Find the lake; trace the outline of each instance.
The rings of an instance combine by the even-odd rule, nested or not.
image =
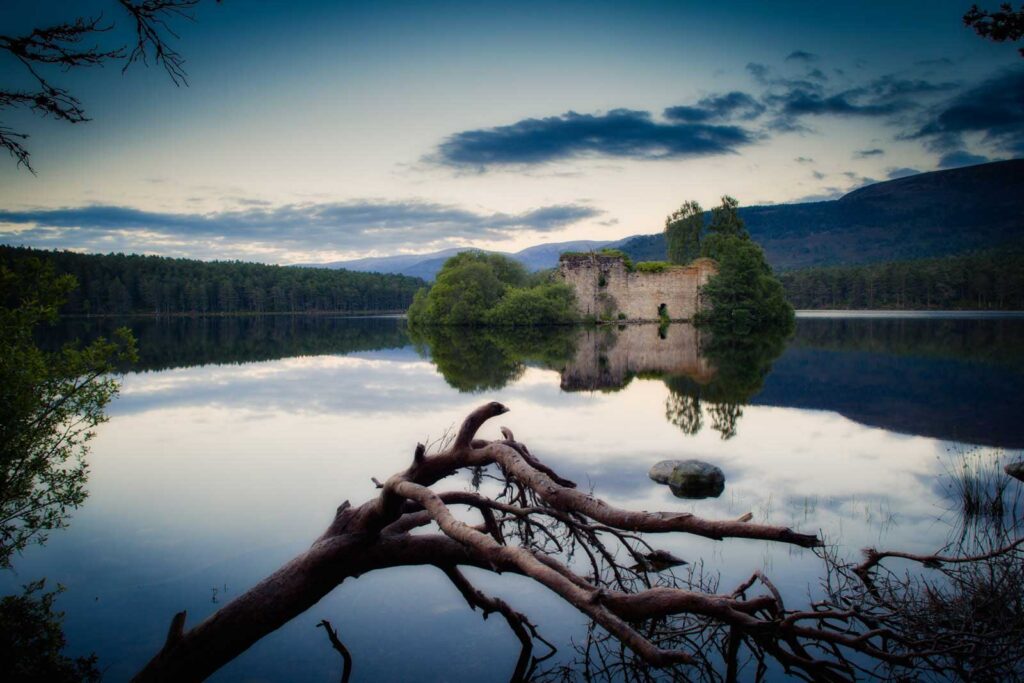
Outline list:
[[[965,528],[951,480],[963,463],[989,472],[1021,454],[1024,438],[1020,393],[1024,385],[1024,318],[995,316],[818,316],[799,318],[795,335],[781,347],[738,361],[705,357],[702,337],[688,325],[638,326],[510,335],[464,331],[411,340],[402,319],[313,317],[130,319],[142,352],[92,445],[88,500],[44,546],[29,547],[2,579],[5,594],[40,576],[67,587],[60,599],[70,654],[97,653],[107,681],[125,681],[162,646],[172,614],[185,608],[191,626],[308,546],[323,531],[341,500],[358,504],[377,494],[371,476],[381,480],[408,465],[416,442],[434,442],[481,402],[499,400],[512,411],[485,426],[481,436],[494,439],[505,424],[546,464],[616,505],[648,510],[692,511],[711,518],[753,517],[821,535],[851,559],[865,546],[932,553]],[[519,646],[501,618],[481,620],[438,570],[401,567],[347,581],[319,604],[265,639],[216,675],[219,681],[335,681],[341,664],[316,622],[331,620],[355,658],[353,680],[507,681]],[[761,568],[793,602],[815,592],[822,562],[810,551],[756,541],[675,537],[656,540],[729,588]],[[572,641],[585,635],[585,618],[530,581],[467,571],[477,584],[530,616],[567,662],[574,656]],[[726,476],[725,490],[718,498],[682,499],[648,477],[648,468],[662,459],[696,458],[719,466]],[[113,328],[115,320],[67,320],[56,336],[85,339]],[[1021,487],[1015,482],[1007,492],[1015,505]],[[468,475],[448,487],[468,488]]]

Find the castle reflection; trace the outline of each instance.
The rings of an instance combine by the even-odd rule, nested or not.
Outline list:
[[[685,376],[700,384],[706,384],[714,378],[716,369],[701,353],[701,334],[691,325],[680,324],[661,327],[647,324],[592,328],[581,331],[576,338],[574,355],[561,372],[561,388],[565,391],[615,390],[624,387],[635,377]]]

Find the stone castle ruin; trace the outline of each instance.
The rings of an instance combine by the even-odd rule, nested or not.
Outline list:
[[[666,319],[674,321],[691,320],[702,307],[700,289],[718,271],[712,259],[698,259],[689,265],[667,265],[658,271],[630,270],[621,256],[598,253],[579,254],[563,254],[559,263],[559,272],[564,281],[574,289],[580,314],[600,321],[621,322],[655,322]]]

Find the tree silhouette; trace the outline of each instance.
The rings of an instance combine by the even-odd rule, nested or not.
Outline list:
[[[966,26],[973,29],[978,35],[996,42],[1002,42],[1006,41],[1015,42],[1024,37],[1024,4],[1018,10],[1014,10],[1012,3],[1001,3],[999,10],[993,11],[982,10],[975,4],[963,15],[963,21]],[[1019,48],[1020,55],[1024,56],[1024,48]]]
[[[171,23],[177,19],[192,20],[191,11],[203,0],[115,0],[116,6],[125,13],[134,30],[134,42],[122,44],[110,40],[115,23],[106,21],[103,16],[79,17],[52,25],[34,28],[26,34],[12,36],[0,34],[0,50],[11,56],[23,69],[21,73],[32,85],[26,89],[0,87],[0,109],[26,108],[38,115],[74,124],[90,121],[78,96],[54,81],[49,73],[57,69],[63,72],[122,61],[122,73],[135,63],[154,64],[162,67],[176,86],[188,85],[183,57],[170,42],[179,37]],[[16,162],[34,174],[30,153],[23,143],[29,136],[0,123],[0,147],[6,149]]]

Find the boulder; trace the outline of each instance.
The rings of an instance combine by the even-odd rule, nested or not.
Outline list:
[[[723,492],[725,479],[723,472],[717,467],[705,462],[693,459],[687,460],[667,460],[656,463],[649,471],[649,477],[656,482],[668,485],[676,497],[690,499],[700,499],[718,497]]]
[[[1019,480],[1024,481],[1024,461],[1019,461],[1015,462],[1009,463],[1004,466],[1004,471],[1009,475]]]

